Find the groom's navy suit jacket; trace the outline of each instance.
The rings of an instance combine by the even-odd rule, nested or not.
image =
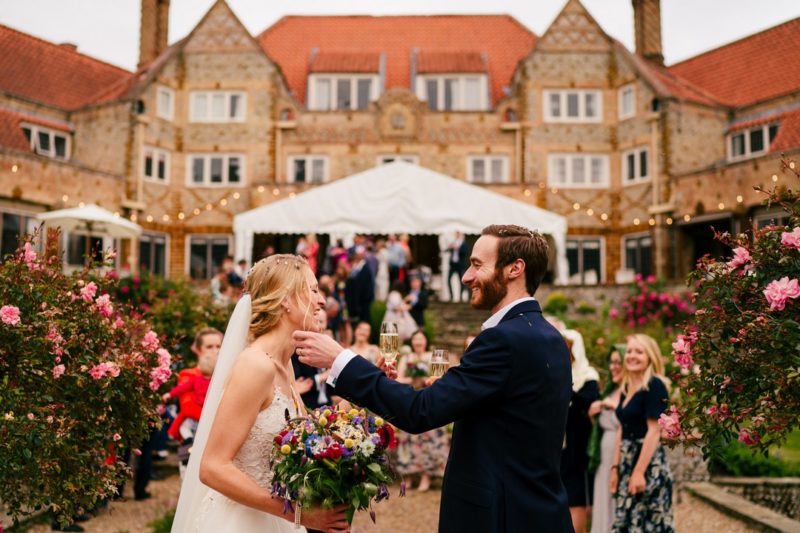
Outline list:
[[[352,358],[337,378],[336,393],[356,404],[370,409],[405,431],[420,433],[455,421],[451,449],[445,474],[440,513],[439,531],[443,533],[544,532],[573,532],[566,495],[560,476],[560,459],[571,392],[571,366],[566,344],[561,335],[543,318],[539,304],[531,300],[514,305],[496,327],[484,330],[472,343],[458,366],[451,369],[431,387],[419,390],[386,378],[380,369],[361,357]]]

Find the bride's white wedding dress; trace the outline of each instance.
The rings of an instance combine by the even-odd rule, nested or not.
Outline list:
[[[305,528],[295,529],[294,522],[294,513],[288,512],[284,518],[270,514],[240,504],[211,489],[202,500],[192,531],[198,533],[288,533],[306,532]],[[299,416],[295,404],[281,391],[276,387],[272,403],[258,414],[248,436],[244,442],[234,460],[234,464],[260,486],[268,491],[271,489],[271,472],[269,464],[274,438],[285,426],[285,413],[287,408],[292,418]]]

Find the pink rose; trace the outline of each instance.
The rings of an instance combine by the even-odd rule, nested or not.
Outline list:
[[[681,435],[680,417],[675,406],[671,406],[669,413],[662,413],[659,418],[658,423],[660,427],[661,427],[667,438],[672,439],[676,438]]]
[[[168,380],[171,374],[169,367],[163,366],[159,366],[152,369],[151,374],[151,381],[150,386],[151,390],[155,391]]]
[[[115,433],[112,438],[114,439],[112,440],[116,442],[120,440],[121,440],[122,436],[117,433]]]
[[[609,317],[613,319],[615,319],[619,316],[619,312],[616,308],[612,308],[609,312]]]
[[[0,310],[0,319],[4,324],[9,325],[18,325],[20,322],[20,312],[18,307],[9,305],[4,305]]]
[[[80,290],[80,295],[82,299],[86,302],[91,302],[94,298],[96,294],[97,290],[97,286],[94,282],[90,282]]]
[[[110,297],[107,293],[106,295],[99,296],[95,302],[99,313],[105,317],[110,317],[113,313],[113,306],[110,302]]]
[[[171,356],[168,351],[163,348],[159,348],[156,352],[158,355],[158,366],[162,366],[169,367],[171,363]]]
[[[728,267],[732,270],[744,265],[746,271],[752,270],[753,266],[750,262],[752,259],[748,250],[742,247],[738,247],[733,250],[734,255],[732,259],[727,262]]]
[[[160,345],[159,341],[158,336],[154,331],[150,330],[145,334],[141,343],[144,348],[150,351],[155,351],[159,349]]]
[[[678,335],[676,342],[672,343],[673,353],[676,363],[683,369],[687,369],[693,366],[691,344],[686,336],[682,335]]]
[[[34,417],[33,413],[29,413],[28,412],[27,417],[29,420],[33,420],[35,419],[35,415]]]
[[[786,232],[782,233],[781,238],[781,243],[785,246],[796,249],[800,250],[800,227],[796,227],[790,232]]]
[[[104,367],[102,365],[98,365],[93,367],[89,371],[89,373],[93,379],[98,380],[105,376],[106,372]]]
[[[25,242],[23,250],[23,260],[27,265],[30,270],[37,270],[38,268],[36,264],[37,256],[36,252],[33,250],[30,242]]]
[[[141,456],[142,455],[142,451],[140,449],[136,448],[137,449],[133,449],[133,454],[137,456]]]
[[[58,379],[64,374],[65,370],[65,365],[61,364],[59,364],[54,367],[52,371],[54,379]]]
[[[800,284],[797,279],[790,279],[785,276],[779,280],[775,280],[769,283],[763,292],[769,304],[771,310],[783,310],[788,299],[795,299],[800,297]]]
[[[742,428],[739,433],[738,440],[748,446],[756,445],[760,441],[760,435],[753,431],[746,428]]]

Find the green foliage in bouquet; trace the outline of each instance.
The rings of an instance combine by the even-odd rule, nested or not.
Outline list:
[[[192,361],[195,357],[190,347],[197,331],[205,327],[212,327],[224,332],[231,310],[229,306],[221,306],[212,304],[210,296],[202,292],[185,280],[168,280],[144,271],[141,276],[130,276],[122,279],[111,289],[115,300],[127,303],[132,307],[135,316],[143,317],[158,331],[166,333],[164,343],[172,353],[179,356],[185,361]]]
[[[0,265],[0,498],[15,521],[42,508],[50,508],[65,521],[115,494],[117,484],[125,478],[129,471],[118,455],[122,448],[142,442],[159,419],[156,409],[159,399],[156,391],[170,376],[170,354],[160,346],[159,337],[145,321],[134,318],[127,307],[109,297],[108,291],[116,282],[113,275],[97,278],[89,267],[71,275],[63,274],[61,258],[53,246],[40,258],[29,241],[21,248]],[[58,234],[53,232],[47,242],[58,243]],[[113,252],[105,253],[106,262],[113,257]]]
[[[425,378],[429,376],[429,372],[428,365],[423,362],[416,362],[407,366],[405,374],[406,374],[406,377],[413,378]]]
[[[272,458],[273,483],[272,494],[285,500],[284,513],[292,511],[292,502],[304,508],[315,506],[330,508],[344,504],[349,505],[346,515],[350,524],[357,510],[369,510],[371,519],[375,522],[375,514],[371,507],[372,501],[379,502],[390,497],[387,485],[396,477],[385,452],[394,443],[394,429],[380,418],[361,410],[340,411],[333,407],[323,407],[310,413],[308,417],[289,420],[286,427],[275,437]],[[401,496],[405,486],[401,483]]]
[[[766,203],[781,206],[789,216],[789,226],[771,226],[736,236],[718,233],[717,238],[733,248],[733,257],[727,260],[704,257],[689,278],[695,289],[696,317],[672,345],[675,361],[683,370],[676,378],[682,394],[681,401],[659,421],[673,441],[698,442],[706,454],[716,455],[734,439],[766,455],[770,446],[780,444],[791,430],[800,423],[800,279],[800,197],[789,188],[769,191]],[[794,163],[784,161],[783,166],[795,179],[799,178]]]

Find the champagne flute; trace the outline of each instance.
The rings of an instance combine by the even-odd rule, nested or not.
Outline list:
[[[386,364],[391,364],[395,363],[399,350],[400,340],[396,323],[387,321],[382,323],[380,333],[380,338],[379,347],[381,354]]]
[[[447,350],[443,349],[436,349],[432,351],[430,370],[430,376],[439,378],[442,377],[449,367],[449,354]]]

